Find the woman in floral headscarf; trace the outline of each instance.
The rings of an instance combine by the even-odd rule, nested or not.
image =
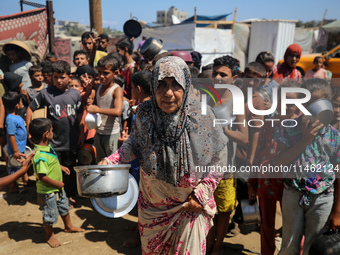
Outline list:
[[[296,65],[299,61],[302,53],[302,48],[297,44],[291,44],[286,50],[284,57],[284,62],[275,66],[274,65],[273,74],[273,78],[276,79],[282,79],[287,78],[295,80],[302,82],[302,77],[300,71],[296,69]]]
[[[135,124],[129,137],[117,152],[101,161],[100,164],[113,163],[113,164],[129,162],[137,156],[141,164],[138,205],[139,225],[143,254],[205,254],[206,248],[206,236],[211,226],[216,204],[213,197],[213,193],[221,177],[222,173],[218,171],[205,172],[202,167],[227,166],[227,139],[220,127],[213,127],[214,114],[209,107],[206,115],[201,115],[201,104],[189,98],[191,81],[189,69],[183,60],[177,57],[171,56],[161,59],[157,62],[153,70],[153,83],[151,87],[151,100],[143,103],[137,108]]]

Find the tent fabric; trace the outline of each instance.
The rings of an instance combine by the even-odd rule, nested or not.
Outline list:
[[[202,55],[202,66],[212,63],[214,59],[222,56],[227,55],[233,56],[234,50],[234,38],[230,29],[222,29],[200,28],[195,28],[194,48],[193,50],[200,52]]]
[[[322,26],[322,30],[323,29],[327,32],[331,33],[335,33],[340,32],[340,20],[336,20],[336,21],[330,23],[326,25]]]
[[[142,30],[142,35],[134,40],[135,50],[137,49],[137,44],[141,41],[143,36],[150,37],[155,37],[161,39],[163,42],[163,49],[170,51],[182,50],[185,51],[199,51],[202,55],[202,66],[212,63],[214,58],[228,54],[233,56],[234,48],[234,38],[230,29],[197,28],[194,23],[190,23],[186,24],[182,24],[166,27],[146,28]]]
[[[33,41],[37,43],[38,47],[37,52],[40,58],[44,57],[47,47],[47,13],[46,8],[37,8],[39,9],[30,10],[9,15],[0,16],[0,43],[3,44],[13,40],[26,41]]]
[[[230,13],[221,15],[209,16],[200,15],[196,15],[196,20],[199,21],[218,21],[223,19],[232,14],[232,12]],[[181,22],[181,24],[192,23],[194,22],[194,16],[191,17]],[[209,26],[209,24],[196,24],[197,27],[204,27]]]
[[[313,39],[313,30],[309,29],[300,28],[296,28],[295,30],[294,37],[294,43],[300,45],[302,49],[302,55],[306,54],[310,54],[310,51]]]
[[[254,61],[259,53],[263,51],[267,51],[271,52],[274,56],[275,62],[276,63],[283,58],[286,49],[294,40],[295,22],[289,21],[284,21],[276,20],[278,21],[273,21],[253,22],[251,26],[250,42],[249,47],[248,61],[250,62]]]
[[[236,23],[234,32],[235,44],[234,53],[233,57],[234,57],[240,61],[240,69],[244,71],[246,63],[248,63],[248,49],[250,33],[250,28],[247,24]]]

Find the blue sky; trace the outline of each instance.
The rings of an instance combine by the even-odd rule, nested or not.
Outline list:
[[[328,9],[325,19],[339,19],[340,0],[298,0],[274,1],[254,0],[197,0],[193,1],[185,0],[159,1],[143,0],[117,0],[102,0],[102,10],[103,26],[122,30],[125,21],[130,18],[130,12],[139,19],[148,22],[156,21],[156,14],[157,10],[168,10],[172,5],[178,8],[182,11],[187,11],[190,18],[194,13],[194,7],[197,6],[197,14],[202,15],[216,15],[229,13],[234,11],[235,7],[238,7],[237,17],[237,21],[253,18],[303,20],[301,21],[317,20],[321,20],[323,16],[325,9]],[[53,3],[56,20],[64,20],[77,21],[85,24],[89,24],[89,13],[88,0],[55,0]],[[20,12],[19,0],[8,0],[6,1],[1,1],[0,16]],[[46,4],[45,0],[30,0],[37,3]],[[32,9],[32,7],[24,5],[24,10]],[[234,19],[232,15],[227,20]]]

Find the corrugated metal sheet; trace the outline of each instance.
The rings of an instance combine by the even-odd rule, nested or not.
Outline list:
[[[260,52],[264,51],[268,51],[273,54],[275,59],[275,64],[279,60],[283,58],[286,48],[294,42],[295,21],[277,20],[273,21],[252,22],[251,27],[251,31],[249,47],[249,54],[248,61],[250,62],[255,61],[256,57]]]

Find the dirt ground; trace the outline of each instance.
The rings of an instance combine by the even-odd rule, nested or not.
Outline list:
[[[77,207],[70,210],[71,220],[75,226],[79,226],[87,230],[83,233],[67,233],[63,232],[63,226],[61,218],[54,227],[56,238],[63,244],[60,247],[53,249],[46,244],[44,238],[44,232],[42,224],[42,216],[36,201],[37,196],[35,186],[27,187],[28,192],[24,194],[12,194],[5,190],[0,192],[0,208],[1,212],[0,223],[0,254],[13,254],[28,255],[37,254],[41,255],[80,254],[102,255],[111,254],[141,254],[141,250],[140,246],[133,248],[125,248],[122,244],[133,232],[127,228],[137,221],[136,215],[133,211],[121,218],[113,219],[104,217],[94,210],[89,198],[77,198]],[[242,233],[234,237],[224,239],[224,254],[233,255],[237,255],[260,254],[260,237],[259,230],[255,225],[250,225],[245,228]],[[4,162],[0,162],[0,176],[6,175]],[[277,222],[277,226],[281,225],[279,212]],[[35,180],[33,174],[30,179]]]

